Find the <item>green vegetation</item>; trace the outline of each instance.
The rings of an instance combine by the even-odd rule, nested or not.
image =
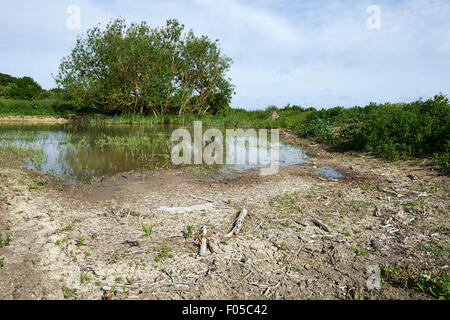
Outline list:
[[[226,75],[232,60],[222,54],[217,40],[212,42],[207,36],[196,37],[192,31],[183,34],[184,26],[174,19],[168,20],[163,28],[150,28],[146,22],[128,24],[122,19],[111,20],[104,30],[97,27],[88,30],[84,37],[79,37],[70,55],[64,58],[60,65],[59,72],[55,80],[71,97],[77,107],[91,106],[96,109],[122,113],[151,113],[156,115],[167,114],[198,114],[215,113],[228,107],[233,91],[233,87]]]
[[[90,275],[88,274],[90,273],[85,272],[81,272],[80,277],[80,281],[81,283],[85,283],[91,281],[92,279]]]
[[[413,273],[408,267],[386,266],[381,266],[381,275],[383,283],[388,283],[393,286],[406,288],[407,289],[415,289],[427,294],[429,294],[440,300],[450,300],[450,277],[447,271],[442,271],[439,275],[435,275],[427,273]]]
[[[34,80],[30,77],[25,76],[21,78],[17,79],[9,85],[7,92],[8,96],[12,98],[29,100],[36,97],[43,91],[40,85]]]
[[[13,82],[18,79],[7,74],[0,73],[0,86],[6,87],[7,86],[13,83]]]
[[[9,75],[0,73],[0,115],[36,116],[68,117],[74,114],[73,102],[69,101],[67,96],[63,90],[57,88],[49,90],[42,89],[40,85],[33,79],[27,76],[20,78],[16,78]]]
[[[360,256],[365,255],[366,252],[364,250],[359,248],[359,247],[355,245],[354,244],[353,249],[357,256]]]
[[[169,245],[165,239],[163,239],[163,243],[161,247],[159,248],[154,248],[154,249],[157,253],[157,255],[155,257],[155,261],[158,262],[167,258],[173,258],[172,250],[173,252],[173,250]]]
[[[78,237],[77,238],[75,241],[75,245],[78,246],[83,246],[87,245],[85,243],[85,239],[83,235],[82,235]]]
[[[185,238],[189,238],[192,234],[193,230],[193,226],[192,225],[188,225],[187,227],[186,225],[186,231],[184,232],[185,234]]]
[[[44,159],[44,152],[43,148],[39,148],[29,144],[29,143],[38,139],[31,134],[17,131],[13,133],[7,134],[0,134],[0,163],[6,163],[10,164],[21,163],[25,162],[26,160],[30,160],[34,166],[39,167],[43,163]]]
[[[269,200],[269,204],[272,208],[276,209],[277,212],[279,212],[279,217],[281,218],[285,218],[289,217],[292,213],[299,211],[297,204],[296,205],[297,200],[298,192],[293,192],[295,193],[283,194],[279,195],[274,198]]]
[[[72,289],[65,287],[63,287],[62,290],[63,295],[65,299],[68,299],[73,297],[77,295],[77,291],[76,289]]]
[[[126,124],[149,125],[167,124],[176,125],[188,125],[198,120],[202,121],[204,126],[225,127],[258,128],[285,128],[294,130],[301,129],[306,119],[308,113],[302,109],[293,109],[289,106],[279,109],[273,106],[271,106],[264,110],[249,111],[242,109],[231,109],[224,110],[213,115],[209,114],[198,115],[194,114],[185,114],[181,115],[169,114],[156,115],[152,114],[118,114],[106,117],[100,114],[92,114],[80,119],[80,123],[88,125],[111,125]],[[274,120],[269,120],[273,112],[277,112],[281,118]]]
[[[128,209],[123,210],[120,214],[121,219],[122,218],[125,218],[129,216],[138,217],[142,215],[140,212],[133,210],[132,210],[128,208]]]
[[[70,231],[73,229],[73,226],[69,224],[69,225],[66,226],[66,227],[59,229],[59,232],[63,232]]]
[[[434,163],[446,171],[450,170],[450,106],[448,98],[441,94],[427,100],[419,100],[411,103],[393,104],[389,103],[383,104],[371,104],[363,108],[357,107],[346,109],[339,107],[309,113],[300,134],[305,137],[311,137],[323,143],[340,142],[348,149],[373,152],[377,156],[388,159],[396,159],[429,156],[433,156]]]
[[[438,255],[444,253],[450,253],[450,247],[443,245],[435,244],[437,245],[428,246],[422,243],[419,243],[417,247],[417,249],[421,250],[421,251],[433,253],[433,254]]]
[[[36,100],[13,99],[5,98],[0,96],[0,115],[23,116],[37,116],[60,117],[68,117],[75,114],[73,107],[70,101],[60,99],[55,97]]]
[[[6,246],[8,246],[10,243],[10,239],[11,235],[10,233],[6,233],[5,238],[4,240],[3,237],[3,236],[1,232],[0,233],[0,248]]]
[[[151,237],[153,230],[154,225],[145,226],[145,225],[142,221],[141,224],[141,229],[139,229],[137,230],[143,232],[143,236],[142,234],[141,237]]]

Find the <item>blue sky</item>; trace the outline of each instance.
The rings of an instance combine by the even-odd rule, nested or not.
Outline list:
[[[47,89],[55,86],[51,73],[55,74],[62,57],[68,54],[77,36],[99,23],[103,26],[111,19],[120,16],[131,22],[144,20],[155,26],[161,25],[169,18],[176,18],[197,34],[205,34],[214,39],[218,38],[224,52],[234,60],[229,76],[237,88],[231,105],[248,109],[260,109],[272,105],[283,106],[289,103],[304,106],[324,107],[364,105],[370,102],[407,101],[430,97],[440,92],[450,95],[450,0],[361,1],[345,0],[336,1],[306,0],[203,0],[89,1],[85,0],[25,1],[2,0],[0,10],[0,72],[18,76],[30,75]],[[81,29],[67,29],[67,8],[71,5],[79,5],[81,17]],[[366,24],[371,14],[366,11],[371,4],[380,7],[381,29],[369,29]]]

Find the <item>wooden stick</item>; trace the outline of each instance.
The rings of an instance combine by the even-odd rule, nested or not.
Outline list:
[[[214,201],[206,198],[194,195],[189,195],[192,197],[196,199],[202,200],[212,203],[214,203]]]
[[[243,225],[244,220],[248,213],[247,209],[243,208],[241,212],[239,214],[237,218],[234,223],[234,225],[232,229],[229,233],[225,235],[225,238],[230,238],[234,235],[237,235],[240,231]]]
[[[206,234],[207,236],[207,231],[206,226],[203,226],[203,232],[201,238],[201,244],[199,254],[200,256],[204,256],[206,255],[207,245],[207,239]]]
[[[213,203],[208,203],[206,204],[196,205],[188,207],[160,207],[159,210],[165,211],[171,213],[185,213],[197,211],[202,211],[206,210],[213,209],[214,205]]]

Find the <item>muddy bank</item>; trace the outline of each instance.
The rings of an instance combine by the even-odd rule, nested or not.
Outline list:
[[[0,229],[3,239],[10,233],[10,241],[0,249],[3,265],[0,269],[0,299],[320,299],[434,299],[433,295],[415,286],[406,287],[388,272],[394,267],[408,269],[412,277],[423,273],[438,275],[447,270],[449,262],[449,178],[421,164],[405,162],[390,163],[361,154],[330,152],[308,141],[298,140],[317,155],[306,164],[283,168],[274,176],[259,176],[259,170],[219,177],[197,168],[127,173],[96,181],[93,185],[78,187],[63,185],[49,177],[36,175],[22,169],[2,167],[0,179]],[[224,237],[231,229],[237,214],[243,207],[249,211],[240,234],[228,240]],[[372,267],[379,267],[386,279],[379,290],[368,290],[367,281]],[[208,250],[206,256],[199,256],[198,233],[206,225],[213,252]],[[336,169],[346,176],[341,179],[330,179],[316,173],[323,164]],[[207,209],[176,213],[164,211],[161,207],[186,207],[206,204]],[[326,229],[318,227],[317,219],[326,225]]]
[[[0,124],[2,123],[7,124],[11,123],[12,124],[16,123],[33,124],[63,124],[68,123],[71,121],[69,119],[63,118],[49,117],[27,116],[0,116]]]

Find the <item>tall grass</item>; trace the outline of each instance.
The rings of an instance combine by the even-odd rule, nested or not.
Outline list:
[[[282,109],[277,111],[281,118],[275,120],[270,120],[270,116],[274,112],[273,108],[269,109],[256,111],[248,111],[241,109],[232,109],[220,114],[212,115],[154,115],[126,114],[116,115],[111,117],[107,117],[103,115],[91,115],[80,119],[80,121],[87,124],[96,125],[100,124],[104,125],[125,124],[154,125],[161,124],[190,125],[193,121],[200,120],[206,126],[234,127],[251,128],[284,128],[295,129],[303,125],[306,118],[306,112],[287,111]]]

